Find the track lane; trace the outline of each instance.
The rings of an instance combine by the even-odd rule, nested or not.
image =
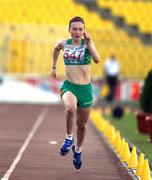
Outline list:
[[[83,160],[84,158],[82,169],[77,170],[73,167],[72,160],[72,154],[71,152],[65,157],[60,156],[58,151],[63,140],[65,135],[65,123],[64,110],[62,106],[54,106],[48,105],[48,111],[47,115],[29,144],[21,159],[13,172],[10,177],[10,180],[58,180],[62,179],[73,180],[130,180],[132,179],[128,173],[121,165],[119,161],[103,141],[97,135],[94,130],[90,124],[88,126],[88,130],[83,149]],[[34,106],[31,106],[31,111],[36,110],[35,115],[38,110],[40,111],[42,107],[35,108]],[[50,144],[49,141],[57,141],[57,144]],[[24,119],[28,125],[30,123],[31,128],[32,123]],[[24,107],[25,112],[28,108]],[[22,135],[21,131],[19,135]]]
[[[0,116],[4,113],[8,111],[9,107],[9,105],[5,104],[0,104]]]
[[[36,107],[32,105],[17,105],[11,104],[9,105],[8,106],[8,110],[0,116],[0,177],[2,177],[8,169],[11,164],[16,156],[18,152],[29,132],[36,118],[43,107],[42,105]]]

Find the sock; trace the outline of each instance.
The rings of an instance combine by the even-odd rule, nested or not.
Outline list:
[[[66,132],[66,139],[72,140],[73,138],[73,133],[71,134],[67,134]]]
[[[78,147],[76,144],[75,149],[76,154],[77,153],[81,153],[82,149],[82,145],[81,147]]]

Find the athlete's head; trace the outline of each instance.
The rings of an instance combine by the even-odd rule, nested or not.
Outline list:
[[[76,41],[80,41],[82,38],[83,34],[85,31],[85,23],[83,18],[78,16],[76,16],[72,18],[69,22],[69,31],[71,34],[72,39]]]

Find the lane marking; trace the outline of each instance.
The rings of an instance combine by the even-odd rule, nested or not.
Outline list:
[[[21,158],[23,154],[30,142],[33,137],[38,129],[45,118],[46,114],[48,110],[48,107],[47,109],[45,108],[40,114],[36,120],[36,121],[33,126],[27,137],[19,151],[16,157],[9,168],[1,179],[2,180],[8,180],[10,176],[15,169]]]
[[[49,144],[54,145],[58,143],[57,141],[49,141]]]

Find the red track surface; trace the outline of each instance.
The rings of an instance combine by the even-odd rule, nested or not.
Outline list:
[[[88,130],[83,149],[83,164],[81,169],[77,170],[73,167],[72,160],[72,155],[71,151],[65,158],[59,155],[58,151],[64,139],[65,133],[65,125],[64,110],[62,106],[46,105],[26,105],[0,104],[0,177],[6,177],[6,172],[10,170],[7,174],[10,180],[123,180],[130,180],[132,178],[124,168],[111,150],[101,138],[95,132],[93,128],[89,123]],[[50,144],[49,141],[57,141],[57,144]]]

